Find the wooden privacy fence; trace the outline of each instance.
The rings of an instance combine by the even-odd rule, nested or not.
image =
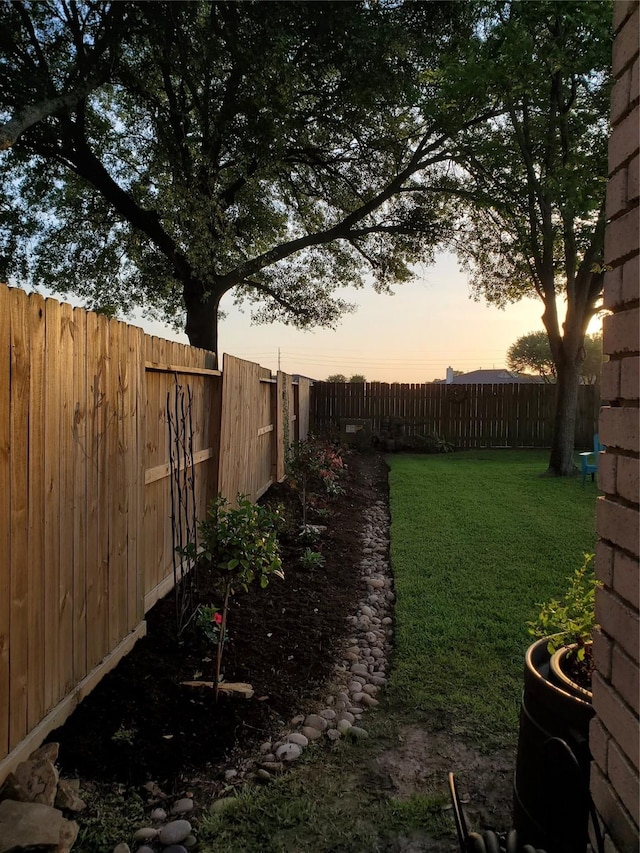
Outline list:
[[[371,419],[373,432],[380,434],[389,418],[401,418],[406,436],[434,432],[459,448],[496,447],[549,447],[551,443],[555,404],[556,386],[541,384],[477,384],[473,385],[443,384],[331,383],[320,382],[313,385],[311,392],[311,428],[313,432],[337,431],[341,418]],[[600,403],[600,387],[587,385],[579,388],[576,434],[576,447],[592,448]]]
[[[273,481],[284,477],[285,443],[306,436],[309,420],[309,382],[294,383],[291,377],[280,372],[274,381],[263,368],[225,355],[224,371],[215,370],[213,353],[147,336],[138,328],[0,284],[0,781],[70,714],[74,708],[145,632],[144,613],[174,585],[167,396],[178,385],[191,388],[196,510],[204,518],[207,501],[219,491],[233,501],[239,491],[255,500]]]

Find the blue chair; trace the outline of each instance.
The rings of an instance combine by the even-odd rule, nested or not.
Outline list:
[[[605,446],[600,443],[598,434],[594,434],[594,447],[592,451],[582,452],[579,454],[581,462],[581,471],[582,485],[584,486],[587,474],[590,474],[593,482],[598,469],[598,457],[600,452],[605,450]]]

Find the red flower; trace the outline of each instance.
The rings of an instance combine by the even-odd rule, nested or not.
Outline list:
[[[222,623],[223,619],[222,614],[216,612],[213,617],[213,621],[217,624],[219,625]]]

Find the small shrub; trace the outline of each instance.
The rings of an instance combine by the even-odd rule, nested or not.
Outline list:
[[[300,559],[301,566],[308,570],[322,567],[326,562],[324,557],[320,552],[314,551],[309,548],[306,548]]]
[[[217,699],[223,649],[227,633],[227,619],[229,599],[238,588],[246,589],[256,580],[263,589],[267,586],[272,576],[284,578],[279,551],[277,532],[282,520],[281,508],[274,510],[252,503],[243,495],[238,495],[238,507],[232,508],[224,497],[220,496],[210,502],[206,519],[199,523],[198,528],[200,550],[197,555],[194,543],[189,543],[186,548],[178,550],[181,555],[206,560],[213,570],[220,573],[224,588],[221,614],[212,606],[201,609],[199,616],[204,623],[208,620],[207,630],[212,642],[217,646],[215,692]]]
[[[563,646],[576,645],[572,655],[578,661],[583,661],[585,657],[585,646],[591,639],[593,631],[596,626],[595,613],[595,591],[599,584],[595,577],[593,565],[594,554],[584,554],[584,564],[569,578],[570,583],[564,597],[552,599],[542,607],[537,619],[528,623],[530,634],[540,638],[551,635],[547,650],[552,654]]]

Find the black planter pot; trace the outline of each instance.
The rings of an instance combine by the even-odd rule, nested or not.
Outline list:
[[[590,701],[556,684],[550,666],[551,656],[547,648],[549,638],[544,638],[531,645],[525,655],[524,687],[521,711],[514,789],[514,823],[519,835],[535,846],[544,848],[550,853],[584,853],[588,838],[590,753],[588,746],[589,724],[594,712]]]

